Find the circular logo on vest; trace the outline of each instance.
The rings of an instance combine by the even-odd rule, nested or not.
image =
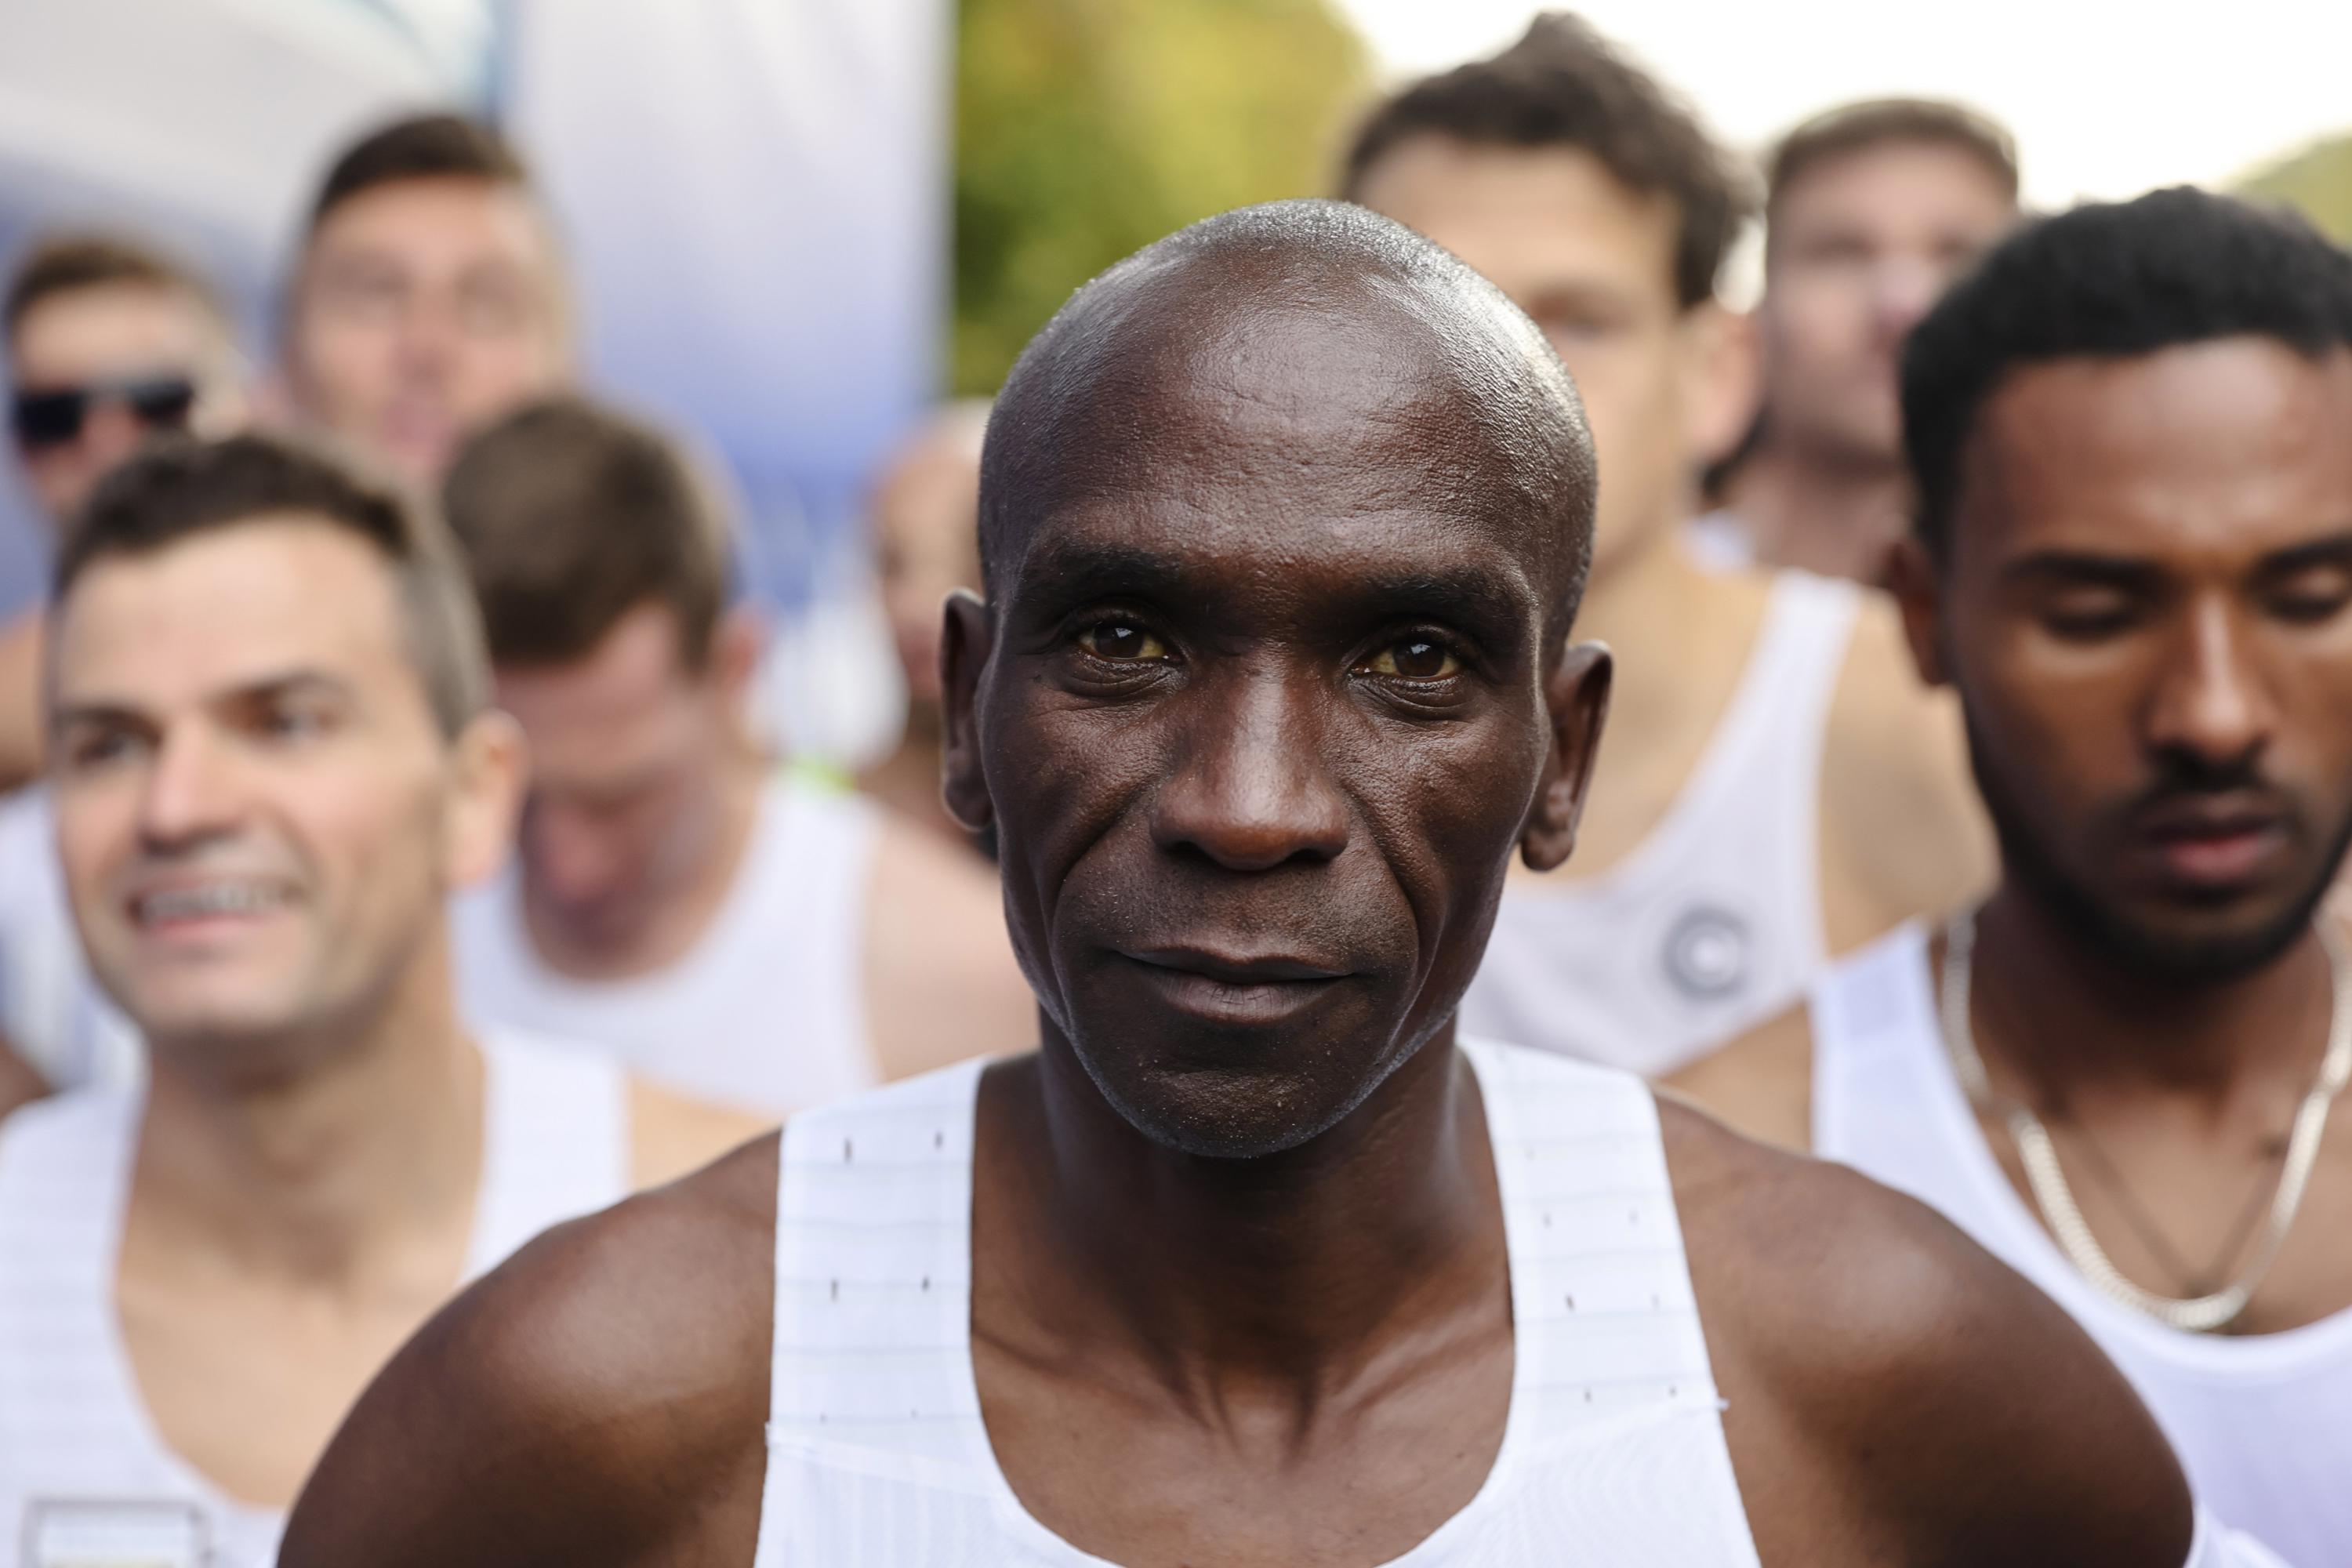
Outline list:
[[[1685,910],[1668,929],[1663,947],[1663,965],[1669,982],[1684,995],[1695,1001],[1716,1002],[1738,993],[1747,983],[1753,963],[1753,938],[1747,920],[1717,905],[1700,905]]]

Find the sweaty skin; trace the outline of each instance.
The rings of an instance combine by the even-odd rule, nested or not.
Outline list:
[[[1123,1564],[1376,1564],[1409,1549],[1472,1500],[1501,1444],[1513,1352],[1502,1224],[1480,1099],[1451,1030],[1515,850],[1543,865],[1567,857],[1608,693],[1607,653],[1566,642],[1593,492],[1590,449],[1571,389],[1530,323],[1446,257],[1371,216],[1322,203],[1229,214],[1152,248],[1091,286],[1032,347],[1001,402],[982,494],[991,605],[953,601],[947,626],[949,799],[963,822],[999,829],[1013,940],[1039,1000],[1039,1051],[990,1068],[978,1103],[972,1331],[978,1392],[996,1458],[1028,1511],[1073,1545]],[[2145,1412],[2055,1310],[1919,1208],[1834,1171],[1761,1149],[1669,1105],[1666,1143],[1740,1480],[1767,1563],[2112,1563],[2178,1568],[2190,1533],[2187,1492]],[[431,1325],[362,1402],[299,1507],[282,1559],[293,1568],[404,1563],[750,1563],[761,1522],[777,1143],[762,1141],[684,1183],[551,1236]]]

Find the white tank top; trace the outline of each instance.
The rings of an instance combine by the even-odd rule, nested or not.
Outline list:
[[[2174,1331],[2111,1300],[2084,1280],[2027,1207],[1988,1148],[1943,1045],[1924,931],[1913,923],[1853,956],[1822,975],[1812,993],[1814,1150],[1930,1205],[2064,1308],[2127,1376],[2168,1434],[2203,1507],[2305,1568],[2352,1563],[2352,1310],[2285,1332],[2240,1338]]]
[[[1631,1077],[1498,1046],[1465,1044],[1481,1085],[1505,1217],[1516,1337],[1514,1384],[1502,1447],[1485,1485],[1464,1510],[1393,1563],[1399,1568],[1550,1568],[1561,1563],[1754,1568],[1758,1560],[1731,1467],[1671,1191],[1654,1100]],[[757,1568],[1107,1568],[1055,1536],[1023,1508],[996,1462],[981,1415],[970,1348],[971,1211],[975,1096],[983,1064],[972,1061],[796,1118],[785,1127],[780,1165],[769,1452]]]
[[[87,969],[58,866],[51,797],[45,786],[31,786],[0,801],[0,1035],[56,1089],[136,1087],[144,1078],[143,1048],[137,1029],[107,998]]]
[[[34,1104],[0,1124],[0,1568],[263,1568],[274,1561],[284,1516],[233,1500],[166,1447],[142,1402],[120,1331],[113,1287],[142,1103],[137,1092],[86,1090]],[[626,1079],[617,1067],[537,1043],[499,1037],[487,1040],[484,1165],[465,1279],[483,1275],[551,1225],[614,1204],[629,1190],[630,1150]]]
[[[1655,1078],[1795,1002],[1827,956],[1820,895],[1820,771],[1824,731],[1862,598],[1854,585],[1789,572],[1778,575],[1748,666],[1701,761],[1654,833],[1622,861],[1595,878],[1507,885],[1482,966],[1461,1007],[1463,1028]]]
[[[615,1056],[638,1075],[701,1099],[780,1116],[879,1083],[881,1075],[867,1029],[863,992],[863,937],[867,886],[881,819],[875,806],[855,795],[780,770],[769,786],[734,886],[699,943],[668,969],[623,981],[580,980],[558,973],[538,957],[525,923],[519,875],[513,871],[458,903],[454,926],[461,989],[469,1016],[526,1029]]]

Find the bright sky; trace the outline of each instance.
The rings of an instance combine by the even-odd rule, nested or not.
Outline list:
[[[2163,183],[2222,181],[2326,132],[2352,129],[2352,5],[2340,0],[1976,0],[1922,6],[1895,0],[1586,0],[1579,8],[1697,104],[1718,132],[1741,146],[1760,147],[1802,116],[1843,100],[1897,93],[1961,98],[2003,120],[2020,139],[2028,199],[2037,205],[2062,205],[2080,196],[2121,197]],[[1391,75],[1417,74],[1489,51],[1513,39],[1538,7],[1520,0],[1334,0],[1354,20]]]

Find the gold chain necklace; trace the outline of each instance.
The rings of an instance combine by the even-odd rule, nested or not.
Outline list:
[[[2327,1045],[2317,1077],[2297,1109],[2264,1239],[2246,1269],[2225,1289],[2196,1298],[2171,1298],[2146,1290],[2122,1274],[2109,1259],[2080,1212],[2042,1121],[2022,1102],[2002,1106],[1994,1095],[1972,1032],[1970,990],[1975,929],[1974,911],[1962,910],[1948,921],[1941,1003],[1942,1034],[1955,1070],[1971,1102],[1981,1113],[2000,1117],[2018,1149],[2032,1194],[2047,1226],[2080,1273],[2109,1298],[2179,1330],[2209,1332],[2223,1329],[2239,1318],[2275,1262],[2302,1203],[2333,1103],[2352,1076],[2352,963],[2340,938],[2324,919],[2314,924],[2331,969],[2332,1009]]]

